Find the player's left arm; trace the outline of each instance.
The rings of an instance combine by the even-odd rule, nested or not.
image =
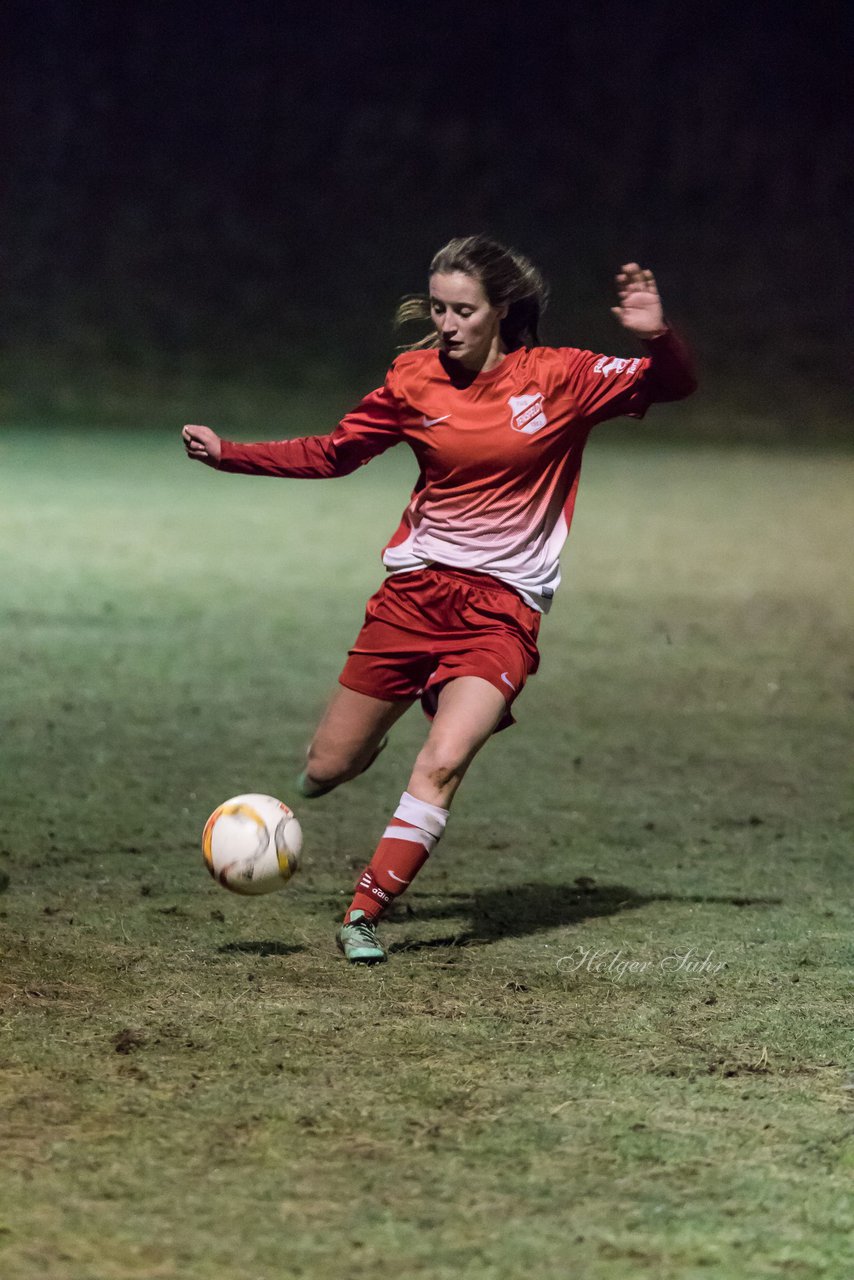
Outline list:
[[[653,272],[633,262],[622,265],[615,279],[619,304],[610,309],[621,326],[643,341],[647,347],[647,364],[643,375],[650,402],[682,399],[691,394],[698,385],[692,357],[687,347],[667,322]]]
[[[618,305],[611,309],[621,326],[643,342],[646,352],[644,356],[616,357],[574,348],[561,348],[567,390],[572,398],[577,416],[589,427],[604,420],[624,415],[641,418],[652,403],[683,398],[695,390],[697,383],[689,350],[666,321],[654,274],[635,263],[626,263],[616,277]]]

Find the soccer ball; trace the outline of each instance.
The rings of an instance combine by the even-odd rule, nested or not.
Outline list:
[[[298,821],[288,806],[272,796],[260,794],[238,795],[220,805],[211,815],[204,828],[202,843],[204,861],[211,875],[225,888],[242,895],[260,895],[281,889],[299,867],[303,833]]]

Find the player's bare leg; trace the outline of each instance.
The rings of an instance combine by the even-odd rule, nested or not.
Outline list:
[[[463,676],[448,682],[439,695],[438,708],[425,744],[417,758],[408,785],[408,792],[418,799],[447,809],[471,762],[494,731],[506,710],[505,698],[494,685],[479,677]]]
[[[369,864],[358,881],[355,894],[337,936],[338,945],[350,962],[371,964],[383,961],[387,954],[376,936],[375,923],[382,911],[405,890],[429,856],[444,831],[451,800],[474,757],[494,731],[506,710],[505,698],[492,684],[478,677],[460,677],[448,683],[439,695],[438,707],[428,738],[416,761],[408,786]]]
[[[318,797],[364,772],[378,755],[388,731],[412,704],[411,700],[383,701],[339,685],[335,691],[308,750],[306,767],[299,781],[300,792],[307,798]]]

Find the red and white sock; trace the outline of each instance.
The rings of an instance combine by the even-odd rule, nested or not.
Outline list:
[[[344,917],[346,923],[354,910],[363,910],[370,919],[376,918],[398,896],[403,893],[429,856],[444,831],[449,814],[448,810],[417,799],[405,791],[392,819],[387,827],[369,864],[357,882],[355,895]]]

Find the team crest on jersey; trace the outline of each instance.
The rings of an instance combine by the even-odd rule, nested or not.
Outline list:
[[[535,390],[519,396],[511,396],[508,401],[512,414],[511,425],[513,430],[525,434],[533,434],[548,424],[544,409],[544,398],[541,392]]]
[[[612,373],[621,373],[625,371],[628,375],[634,374],[641,361],[636,358],[631,360],[624,358],[602,356],[594,366],[594,372],[600,373],[606,378]]]

